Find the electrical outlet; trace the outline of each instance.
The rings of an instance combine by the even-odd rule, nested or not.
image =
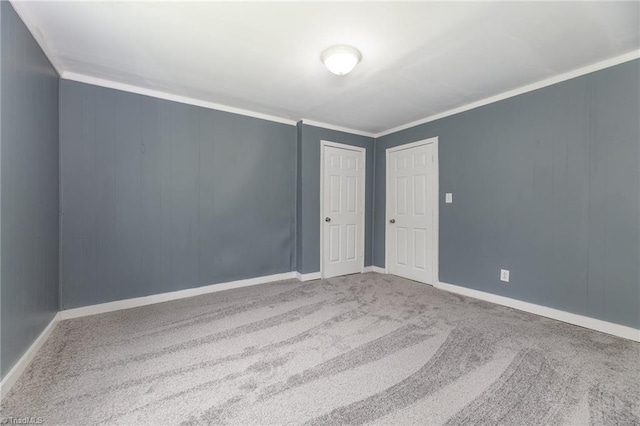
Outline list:
[[[500,280],[504,282],[509,282],[510,278],[510,272],[509,270],[501,269],[500,274]]]
[[[453,194],[451,193],[446,193],[445,196],[445,203],[449,204],[452,203],[452,198]]]

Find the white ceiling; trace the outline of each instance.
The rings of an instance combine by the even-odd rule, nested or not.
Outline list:
[[[640,47],[640,2],[502,3],[493,2],[451,3],[438,2],[316,3],[113,2],[46,2],[17,3],[17,8],[63,72],[81,74],[295,120],[303,118],[375,133],[468,104],[503,92],[636,50]],[[341,77],[329,73],[320,62],[320,51],[334,44],[350,44],[362,51],[363,61],[351,74]]]

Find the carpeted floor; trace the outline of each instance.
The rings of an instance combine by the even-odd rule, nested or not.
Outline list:
[[[543,425],[569,424],[640,425],[640,344],[442,291],[404,279],[380,274],[363,274],[306,283],[290,280],[62,322],[2,404],[2,417],[41,416],[47,424],[244,424],[377,424],[464,425],[468,424]]]

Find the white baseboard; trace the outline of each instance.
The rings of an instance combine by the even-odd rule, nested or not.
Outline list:
[[[301,281],[304,282],[314,280],[321,279],[321,272],[317,272],[311,273],[302,274],[298,272],[296,272],[296,278]]]
[[[373,272],[377,273],[386,274],[386,272],[385,268],[378,267],[378,266],[373,265],[371,266],[367,266],[363,272]]]
[[[303,282],[322,278],[320,272],[304,274],[294,271],[254,278],[159,294],[94,305],[62,311],[57,314],[20,359],[0,382],[0,401],[5,397],[22,373],[26,370],[38,351],[47,340],[57,323],[62,320],[142,306],[190,297],[210,293],[295,278]],[[450,284],[438,282],[436,288],[509,307],[602,332],[631,340],[640,342],[640,330],[625,326],[522,301]],[[363,272],[386,273],[385,269],[375,266],[369,266],[364,268]]]
[[[630,327],[560,310],[514,299],[468,288],[440,282],[436,284],[436,288],[450,292],[486,301],[538,315],[560,321],[635,341],[640,342],[640,330]]]
[[[128,299],[64,310],[59,313],[62,320],[109,312],[160,303],[175,300],[216,292],[232,289],[268,283],[282,280],[296,278],[296,272],[292,271],[273,275],[252,278],[188,289]]]
[[[201,287],[117,301],[71,309],[58,312],[48,325],[20,359],[0,382],[0,400],[4,398],[20,376],[26,369],[44,343],[45,343],[58,322],[64,320],[137,307],[195,296],[210,293],[290,279],[300,276],[296,271],[283,273],[210,285]],[[317,275],[319,279],[320,273],[302,275],[305,277]]]
[[[0,383],[0,401],[3,400],[20,376],[26,369],[34,358],[38,351],[44,344],[54,329],[56,324],[60,319],[60,313],[57,313],[54,317],[23,355],[5,376]]]
[[[322,279],[321,272],[318,272],[303,274],[296,272],[296,278],[303,282],[314,280]],[[367,266],[363,268],[362,273],[375,272],[385,273],[384,269],[373,266]]]
[[[321,279],[321,272],[316,272],[303,274],[295,271],[283,273],[217,284],[165,293],[98,304],[83,307],[64,310],[59,313],[61,320],[69,319],[126,309],[175,300],[216,292],[232,289],[268,283],[282,280],[295,278],[303,282],[314,280]]]

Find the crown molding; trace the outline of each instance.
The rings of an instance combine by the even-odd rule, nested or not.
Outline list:
[[[63,67],[54,55],[52,50],[47,43],[35,20],[32,15],[27,6],[28,2],[24,1],[10,0],[10,3],[18,16],[24,24],[57,73],[60,78],[63,75],[64,71]]]
[[[60,78],[138,94],[237,114],[295,126],[298,121],[290,119],[229,106],[203,100],[142,87],[67,71],[62,66],[47,43],[29,9],[27,1],[8,0],[58,74]],[[378,138],[413,127],[467,111],[555,84],[640,58],[640,50],[635,50],[630,52],[571,71],[489,97],[439,113],[376,133],[368,132],[306,119],[301,120],[304,124],[327,129],[373,138]]]
[[[205,108],[227,112],[270,121],[295,126],[297,121],[272,115],[229,106],[203,100],[142,87],[77,73],[65,71],[61,76],[62,79],[84,83],[98,86],[142,95]]]
[[[368,132],[349,128],[330,124],[306,119],[301,119],[302,123],[305,124],[316,127],[348,133],[357,135],[362,136],[374,138],[376,134]]]
[[[555,84],[591,73],[617,65],[640,58],[640,50],[637,50],[602,61],[568,72],[561,74],[496,95],[477,101],[421,119],[404,124],[375,134],[374,137],[377,138],[440,119],[493,103]]]
[[[413,127],[467,111],[549,86],[640,58],[640,50],[635,50],[630,52],[571,71],[492,96],[418,120],[414,121],[377,133],[368,132],[308,119],[301,119],[302,123],[316,127],[358,135],[366,137],[377,138]],[[113,81],[70,72],[62,72],[61,78],[115,89],[202,107],[219,110],[295,126],[298,121],[242,109],[197,99],[168,93]]]

